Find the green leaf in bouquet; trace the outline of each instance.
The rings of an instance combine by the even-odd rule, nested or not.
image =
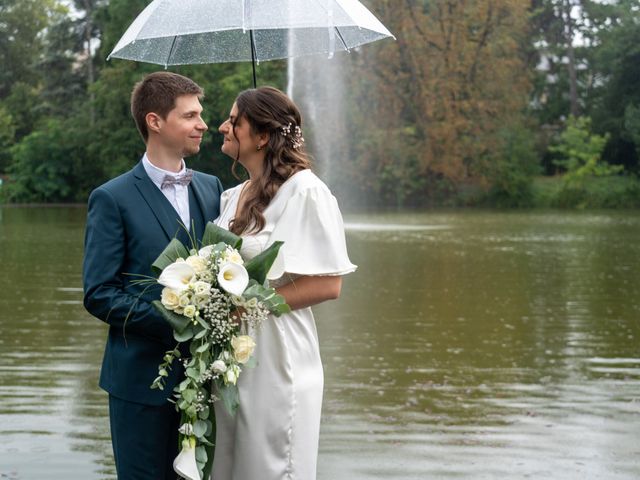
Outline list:
[[[205,329],[202,329],[195,334],[194,339],[200,339],[205,336],[209,332]]]
[[[166,321],[171,325],[172,329],[176,332],[183,332],[189,324],[191,320],[187,317],[176,313],[167,309],[163,305],[160,300],[153,300],[152,304],[161,314]]]
[[[195,436],[199,438],[203,437],[206,433],[208,429],[207,421],[203,420],[198,420],[194,423],[193,428],[193,432]]]
[[[244,290],[243,297],[247,300],[255,298],[265,306],[270,312],[276,316],[280,316],[281,314],[290,312],[291,310],[289,306],[282,295],[277,294],[273,288],[266,287],[253,280],[249,283],[248,288]]]
[[[196,464],[200,472],[202,472],[206,465],[208,458],[207,456],[206,447],[202,445],[196,446],[195,452]],[[202,478],[207,478],[203,476]]]
[[[175,262],[179,258],[187,258],[189,255],[187,248],[178,240],[174,238],[167,246],[153,263],[152,266],[152,270],[158,275],[169,265]]]
[[[236,385],[228,384],[219,389],[219,392],[222,399],[225,407],[231,415],[235,415],[237,409],[239,405],[239,393],[238,389]]]
[[[239,236],[210,222],[208,222],[205,228],[202,240],[202,246],[214,245],[220,242],[223,242],[238,250],[239,250],[242,244],[242,238]]]
[[[206,449],[203,447],[196,447],[196,459],[198,462],[205,463],[207,458]]]
[[[212,422],[207,419],[205,422],[207,427],[207,429],[205,435],[206,436],[210,436],[213,431],[214,431],[214,427],[212,423]]]
[[[196,318],[198,324],[202,326],[202,328],[206,331],[210,330],[210,326],[198,315]]]
[[[199,418],[203,420],[205,420],[208,418],[209,414],[209,406],[204,406],[198,413]]]
[[[174,330],[174,339],[179,342],[186,342],[192,339],[194,335],[194,331],[192,327],[192,325],[188,325],[183,331],[179,332]]]
[[[256,280],[259,284],[264,284],[268,272],[277,257],[279,249],[284,243],[280,241],[276,241],[268,248],[244,264],[245,268],[248,273],[250,278]]]
[[[190,403],[194,401],[196,397],[197,393],[197,391],[193,389],[187,389],[182,392],[182,397],[186,402]]]
[[[201,438],[203,439],[199,439],[200,443],[207,446],[211,447],[215,446],[213,445],[215,444],[206,437]],[[202,477],[205,478],[209,478],[208,476],[206,477]]]

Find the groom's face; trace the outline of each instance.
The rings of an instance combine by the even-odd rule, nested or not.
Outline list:
[[[186,157],[198,153],[200,149],[200,145],[204,134],[208,128],[201,116],[203,109],[196,95],[182,95],[177,98],[175,102],[175,106],[167,115],[166,119],[162,120],[160,126],[159,133],[160,140],[165,148],[182,157]]]

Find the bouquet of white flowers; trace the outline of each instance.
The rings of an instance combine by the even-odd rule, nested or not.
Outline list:
[[[243,368],[250,367],[255,343],[250,335],[270,313],[279,315],[290,310],[283,297],[266,285],[266,276],[283,242],[276,242],[262,253],[245,263],[239,252],[243,240],[235,234],[208,223],[200,247],[189,249],[176,239],[172,240],[152,266],[159,277],[153,280],[164,287],[159,301],[152,302],[172,327],[178,344],[175,349],[166,352],[151,388],[162,389],[174,359],[180,359],[185,367],[185,379],[174,388],[174,399],[177,409],[181,414],[180,439],[182,450],[174,462],[175,471],[188,480],[200,480],[209,476],[212,467],[215,429],[214,401],[222,400],[229,412],[234,413],[238,405],[237,380]],[[189,342],[190,357],[182,359],[179,346],[184,342]]]

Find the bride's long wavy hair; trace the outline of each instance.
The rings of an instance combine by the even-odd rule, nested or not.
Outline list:
[[[253,134],[269,133],[269,139],[265,147],[265,159],[263,171],[259,178],[252,178],[244,193],[245,199],[242,210],[230,221],[229,229],[236,234],[260,232],[265,224],[264,211],[282,184],[294,174],[311,166],[310,159],[304,149],[304,145],[296,145],[294,141],[296,127],[302,128],[302,120],[298,107],[286,94],[273,87],[262,87],[241,92],[236,99],[237,115],[233,125],[234,135],[237,122],[241,118],[247,119]],[[239,158],[236,158],[231,171],[236,175],[236,168]],[[283,128],[289,128],[288,134],[283,136]]]

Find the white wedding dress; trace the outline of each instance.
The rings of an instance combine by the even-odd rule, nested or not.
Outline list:
[[[258,365],[243,370],[238,381],[240,405],[235,417],[229,416],[221,402],[216,402],[217,435],[212,480],[315,480],[323,386],[323,373],[314,318],[310,308],[303,308],[278,317],[270,316],[258,331],[253,333],[257,346],[254,354]],[[324,183],[308,169],[295,174],[283,184],[263,213],[266,223],[260,233],[243,236],[242,254],[245,259],[252,258],[277,240],[285,241],[269,276],[275,271],[278,278],[271,281],[271,286],[281,286],[301,275],[342,275],[356,270],[347,255],[342,217],[334,197]],[[221,214],[216,225],[227,228],[235,213],[243,184],[222,193]]]

